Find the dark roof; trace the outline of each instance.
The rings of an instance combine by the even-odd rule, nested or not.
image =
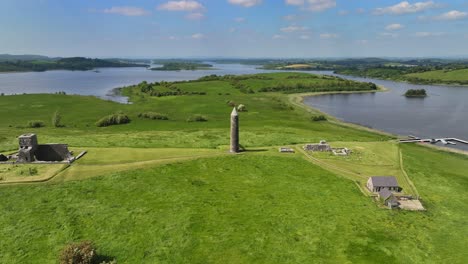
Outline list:
[[[374,176],[370,178],[374,187],[399,187],[399,186],[395,177],[393,176]]]
[[[392,191],[391,193],[388,189],[384,188],[383,190],[379,191],[379,195],[381,199],[386,200],[390,197],[392,196]]]

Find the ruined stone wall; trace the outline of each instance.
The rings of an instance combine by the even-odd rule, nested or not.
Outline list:
[[[68,145],[66,144],[46,144],[44,145],[38,145],[38,146],[35,152],[35,157],[37,161],[61,161],[68,160],[73,157],[68,149]]]

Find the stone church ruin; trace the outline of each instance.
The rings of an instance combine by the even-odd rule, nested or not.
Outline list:
[[[74,161],[75,159],[72,154],[68,149],[68,144],[38,144],[37,136],[31,133],[29,134],[24,134],[18,137],[19,143],[19,149],[17,154],[6,156],[2,155],[2,159],[0,159],[1,162],[31,163],[36,162],[41,163],[43,162],[48,163],[48,162],[52,163],[59,162],[70,163]]]

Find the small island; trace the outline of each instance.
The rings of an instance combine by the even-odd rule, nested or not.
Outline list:
[[[210,70],[214,69],[213,65],[205,63],[193,62],[165,62],[162,67],[157,67],[151,68],[151,70],[156,71],[172,71],[191,70]]]
[[[427,93],[425,89],[409,89],[404,95],[404,96],[409,97],[427,97]]]

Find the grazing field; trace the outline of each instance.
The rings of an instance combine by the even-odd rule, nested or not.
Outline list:
[[[438,83],[443,83],[444,81],[448,83],[457,83],[464,84],[468,83],[468,69],[457,69],[453,70],[438,70],[430,71],[419,73],[407,74],[406,76],[414,78],[416,78],[424,80],[437,80]]]
[[[423,213],[390,211],[378,208],[372,200],[361,194],[352,181],[346,180],[306,161],[297,154],[283,156],[253,152],[242,155],[210,158],[159,166],[154,168],[110,174],[99,178],[55,184],[0,188],[0,195],[5,198],[0,205],[1,263],[36,261],[42,263],[54,263],[62,246],[71,241],[90,239],[96,242],[100,254],[115,258],[121,263],[277,263],[334,262],[375,263],[385,256],[387,263],[438,263],[448,261],[452,263],[465,263],[468,259],[464,247],[468,233],[466,222],[467,211],[466,171],[468,167],[467,158],[412,146],[403,148],[407,168],[416,183],[420,188],[428,211]],[[437,166],[433,159],[446,161],[449,165],[461,164],[458,169],[453,170]]]
[[[399,146],[397,143],[389,142],[330,142],[332,147],[341,148],[348,148],[353,152],[348,156],[336,156],[329,152],[307,152],[315,163],[357,182],[364,190],[369,176],[395,176],[399,184],[403,189],[402,193],[416,196],[417,192],[408,180],[401,167]]]
[[[38,167],[36,176],[55,175],[51,181],[30,184],[0,185],[0,263],[56,263],[61,249],[71,242],[90,240],[96,244],[100,256],[122,263],[441,263],[467,263],[468,259],[465,248],[468,241],[468,157],[412,145],[399,147],[391,141],[393,137],[349,126],[333,120],[312,121],[321,113],[299,104],[297,95],[289,96],[289,87],[313,90],[320,88],[322,92],[363,91],[373,85],[342,81],[336,78],[294,73],[271,74],[223,78],[210,76],[198,81],[136,85],[122,89],[134,103],[126,105],[100,100],[93,97],[45,94],[0,96],[0,153],[10,153],[18,148],[16,136],[28,132],[36,132],[40,143],[68,143],[75,153],[88,149],[88,154],[69,167],[54,174],[59,167]],[[412,212],[383,209],[361,191],[362,182],[376,174],[397,176],[406,192],[419,193],[427,212]],[[335,147],[348,147],[354,151],[350,157],[333,157],[324,153],[308,156],[301,151],[291,154],[278,153],[278,146],[291,146],[297,149],[304,143],[313,143],[326,138]],[[240,113],[240,142],[246,150],[237,156],[228,154],[229,134],[229,113],[241,103],[247,110]],[[112,114],[128,116],[131,123],[98,128],[95,121]],[[13,169],[1,164],[0,176],[29,178],[23,174],[38,165],[18,165]],[[43,120],[45,127],[30,129],[27,125],[30,120]],[[53,127],[52,116],[58,110],[62,117],[61,126]],[[187,122],[192,116],[204,116],[205,122]],[[284,85],[281,91],[261,91],[261,89]],[[168,119],[151,119],[155,113]]]

